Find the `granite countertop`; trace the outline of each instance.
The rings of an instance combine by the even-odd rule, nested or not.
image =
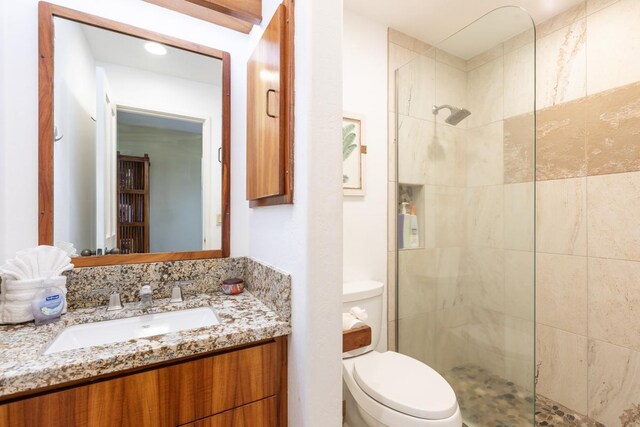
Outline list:
[[[0,326],[0,399],[17,393],[89,378],[151,364],[237,346],[288,334],[291,332],[289,321],[284,320],[249,292],[245,292],[231,297],[218,292],[211,295],[204,294],[187,298],[181,303],[171,304],[167,298],[154,301],[154,307],[145,313],[156,313],[208,306],[212,307],[220,321],[219,325],[182,331],[110,344],[60,352],[48,355],[43,354],[46,348],[64,328],[70,325],[142,315],[137,303],[125,304],[125,310],[107,313],[106,307],[86,308],[70,311],[55,323],[39,327],[32,323],[10,326]]]

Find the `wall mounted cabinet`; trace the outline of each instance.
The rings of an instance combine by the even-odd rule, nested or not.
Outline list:
[[[248,62],[247,78],[247,199],[252,207],[293,203],[293,102],[292,13],[293,3],[289,1],[279,6]]]

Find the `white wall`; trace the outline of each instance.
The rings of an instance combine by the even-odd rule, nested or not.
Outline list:
[[[232,92],[231,251],[233,256],[249,255],[293,273],[292,316],[293,329],[289,349],[289,424],[293,426],[339,426],[341,418],[341,325],[342,251],[341,136],[342,84],[341,54],[342,0],[307,0],[296,3],[296,53],[295,160],[296,188],[294,205],[249,210],[245,198],[246,60],[280,1],[265,0],[263,8],[264,24],[248,36],[169,11],[138,0],[87,1],[83,0],[57,0],[56,3],[230,52],[232,57]],[[0,81],[0,102],[3,106],[5,123],[1,147],[0,182],[5,182],[0,194],[0,212],[4,210],[3,233],[0,237],[0,260],[7,258],[17,250],[37,244],[37,0],[24,0],[17,2],[2,2],[2,53],[0,65],[6,78]]]
[[[6,226],[5,213],[7,209],[6,203],[3,197],[6,192],[6,181],[5,174],[0,172],[0,261],[4,261],[4,240],[3,236],[6,236]],[[2,98],[0,101],[0,168],[4,168],[6,162],[5,151],[5,142],[7,139],[7,133],[6,128],[8,109],[8,101]],[[8,19],[6,11],[8,2],[0,2],[0,58],[5,58],[8,54],[9,44],[7,35]],[[5,61],[0,61],[0,89],[6,88],[6,79],[7,69]]]
[[[3,77],[0,83],[0,102],[2,106],[4,124],[1,129],[0,152],[0,212],[4,216],[0,233],[0,262],[10,257],[18,250],[37,244],[37,140],[38,96],[37,77],[38,61],[37,38],[37,0],[23,0],[18,2],[2,2],[0,25],[2,33],[0,65]],[[54,3],[186,40],[227,51],[231,53],[232,161],[231,186],[232,194],[231,249],[232,255],[246,255],[248,251],[248,206],[243,196],[245,189],[245,160],[246,62],[251,46],[262,34],[258,27],[249,36],[174,12],[145,2],[134,0],[87,1],[83,0],[55,0]]]
[[[384,25],[360,16],[349,10],[345,10],[343,29],[343,106],[345,111],[363,116],[365,121],[365,142],[367,146],[366,163],[366,196],[344,196],[343,219],[343,273],[345,282],[369,279],[387,283],[387,107],[387,29]],[[387,349],[386,289],[384,294],[383,324],[378,349],[382,351]]]
[[[289,350],[289,426],[341,426],[341,323],[342,255],[341,127],[342,91],[341,37],[342,29],[342,0],[306,0],[297,2],[295,19],[296,31],[295,44],[296,66],[295,89],[295,205],[253,209],[250,213],[250,256],[292,272],[292,328]]]
[[[56,23],[55,62],[58,66],[54,75],[54,123],[62,139],[54,143],[54,241],[63,241],[72,242],[79,251],[86,248],[92,249],[96,248],[96,203],[95,144],[96,130],[92,117],[96,117],[96,80],[95,61],[80,25],[71,21],[61,20]]]

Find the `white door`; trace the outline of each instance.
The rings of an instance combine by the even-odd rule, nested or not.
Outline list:
[[[96,114],[96,199],[97,203],[96,212],[97,248],[111,249],[117,246],[117,124],[117,115],[116,106],[111,95],[106,75],[103,68],[97,66],[96,71],[97,105]]]

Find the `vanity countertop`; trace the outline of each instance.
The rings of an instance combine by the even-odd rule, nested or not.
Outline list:
[[[187,330],[111,344],[65,351],[48,355],[43,354],[46,348],[64,328],[76,324],[129,317],[145,314],[134,304],[125,304],[125,309],[117,312],[107,312],[105,307],[77,309],[66,314],[56,323],[38,327],[31,323],[9,326],[0,326],[0,399],[16,394],[41,388],[95,377],[116,372],[246,344],[289,334],[291,330],[289,324],[249,292],[238,295],[230,296],[217,292],[212,295],[205,294],[186,298],[183,303],[171,304],[168,299],[156,300],[148,313],[155,313],[208,306],[212,306],[220,321],[218,325],[196,329]]]

